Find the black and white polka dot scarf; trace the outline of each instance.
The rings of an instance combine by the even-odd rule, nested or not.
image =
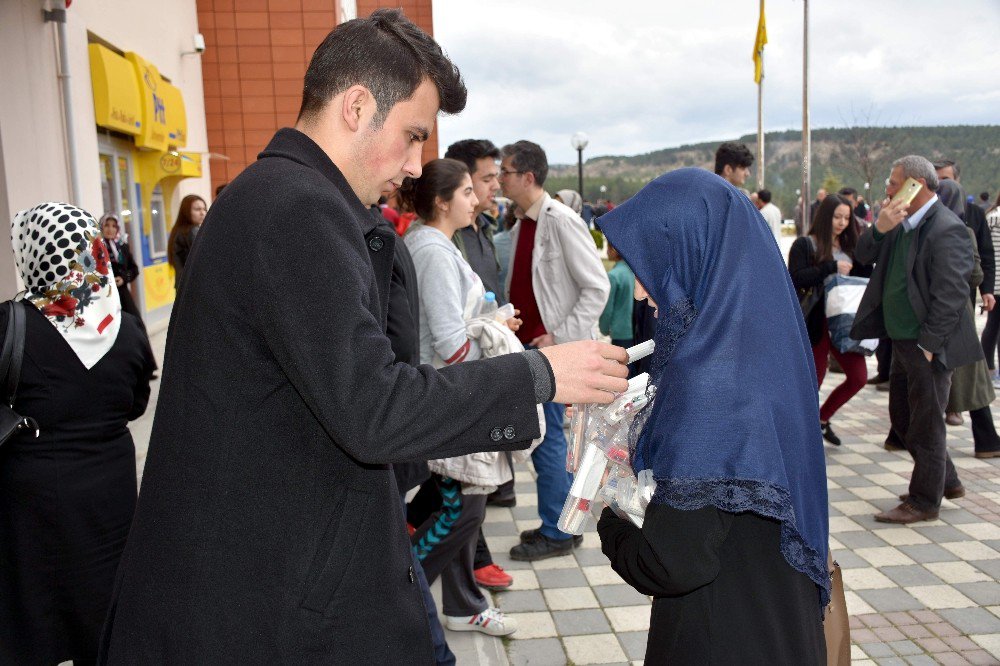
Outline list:
[[[15,262],[26,288],[25,299],[31,301],[49,320],[64,337],[86,368],[90,369],[110,350],[116,339],[121,325],[121,305],[109,263],[109,256],[97,223],[89,213],[70,204],[48,202],[17,213],[12,221],[11,234]]]

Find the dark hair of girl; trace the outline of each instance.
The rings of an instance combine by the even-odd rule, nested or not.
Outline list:
[[[399,197],[403,203],[413,209],[420,218],[426,222],[432,221],[437,215],[436,204],[438,196],[443,201],[450,201],[469,173],[468,166],[457,160],[445,158],[434,160],[424,165],[420,179],[405,178],[399,190]]]
[[[837,195],[830,194],[826,196],[817,209],[809,233],[816,241],[816,263],[833,260],[833,222],[834,214],[838,207],[844,205],[851,209],[850,203]],[[839,238],[840,250],[848,255],[852,255],[858,239],[859,233],[855,219],[851,210],[847,227],[841,233]]]
[[[169,265],[177,269],[174,253],[175,241],[178,236],[188,233],[195,226],[191,217],[191,210],[195,201],[200,201],[207,206],[203,198],[197,195],[190,194],[184,197],[181,201],[177,217],[168,239],[167,249],[168,261]]]

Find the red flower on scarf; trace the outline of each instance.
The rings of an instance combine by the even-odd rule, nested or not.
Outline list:
[[[62,295],[56,300],[49,304],[43,306],[41,310],[44,315],[56,317],[62,316],[67,317],[74,316],[78,303],[77,299],[67,295]]]
[[[96,238],[92,244],[92,255],[96,262],[96,271],[103,275],[108,275],[109,265],[110,258],[105,244],[100,238]]]

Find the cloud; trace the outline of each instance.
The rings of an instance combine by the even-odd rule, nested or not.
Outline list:
[[[752,50],[759,6],[746,0],[714,0],[697,4],[668,0],[626,0],[615,3],[590,0],[497,0],[488,3],[465,0],[434,0],[435,36],[461,69],[470,91],[468,107],[461,115],[440,119],[441,152],[452,141],[470,137],[489,137],[498,145],[526,137],[544,146],[554,164],[576,161],[569,137],[578,130],[591,136],[586,156],[634,154],[687,143],[733,138],[756,131],[757,89],[753,81]],[[845,0],[835,3],[810,3],[810,111],[812,127],[841,126],[861,109],[871,109],[882,124],[981,124],[998,122],[996,72],[1000,71],[1000,55],[991,36],[1000,34],[1000,4],[993,0],[969,0],[957,5],[907,0]],[[767,6],[769,42],[765,50],[765,130],[800,129],[802,112],[802,0],[770,0]]]

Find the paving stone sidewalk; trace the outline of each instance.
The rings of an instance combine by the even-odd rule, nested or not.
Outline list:
[[[831,523],[831,546],[843,569],[852,628],[854,664],[1000,664],[1000,459],[975,460],[969,424],[948,428],[950,453],[968,492],[965,498],[944,502],[939,520],[903,527],[874,523],[873,514],[899,503],[895,496],[906,491],[912,463],[905,453],[884,451],[881,446],[888,427],[887,394],[867,386],[832,419],[845,444],[838,449],[826,446]],[[484,528],[495,559],[516,579],[511,590],[493,595],[497,604],[520,621],[520,630],[507,642],[478,634],[446,632],[461,664],[561,665],[642,663],[651,601],[628,586],[609,568],[592,525],[574,554],[533,563],[512,562],[507,555],[521,530],[538,527],[533,472],[521,465],[516,486],[518,503],[513,509],[489,507]],[[158,389],[155,385],[148,413],[131,427],[137,443],[137,465],[141,471]],[[830,374],[822,386],[823,398],[843,377]],[[152,336],[153,347],[161,360],[165,333]],[[995,402],[994,419],[1000,418]]]
[[[852,630],[852,656],[855,664],[1000,664],[1000,495],[1000,459],[974,459],[970,425],[948,428],[950,453],[967,490],[966,498],[944,502],[939,520],[908,527],[875,523],[873,514],[899,504],[897,495],[906,491],[912,463],[906,452],[887,452],[881,447],[888,427],[887,394],[866,386],[832,421],[843,441],[841,448],[826,446],[832,549],[843,570]],[[623,583],[609,566],[592,526],[574,555],[529,563],[512,562],[506,555],[521,530],[538,526],[533,472],[522,465],[516,486],[518,503],[513,509],[489,508],[484,529],[495,559],[516,579],[512,590],[495,594],[497,605],[518,619],[521,628],[507,644],[509,663],[534,665],[642,663],[651,601]],[[844,377],[834,373],[825,379],[821,394],[824,398]]]

